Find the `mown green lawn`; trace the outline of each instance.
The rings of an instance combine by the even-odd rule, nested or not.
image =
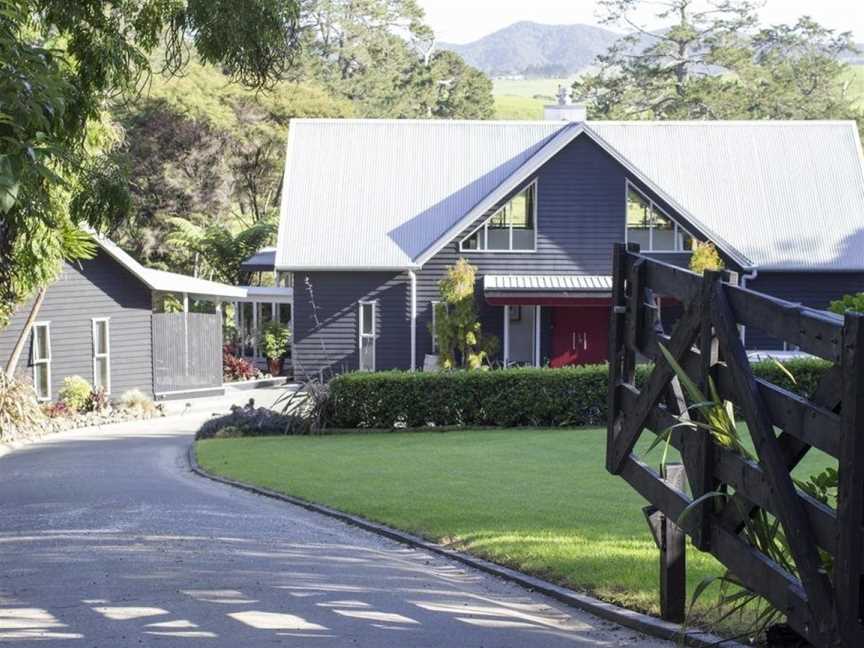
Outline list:
[[[560,83],[568,86],[572,85],[572,80],[562,79],[526,79],[522,80],[496,79],[493,83],[496,119],[507,120],[543,120],[543,106],[554,102]]]
[[[494,95],[495,107],[495,118],[499,120],[529,121],[542,120],[544,112],[544,105],[552,102],[528,97],[509,95]]]
[[[583,590],[610,601],[655,614],[659,613],[657,597],[658,555],[641,512],[644,501],[621,479],[610,475],[604,470],[605,430],[595,429],[521,429],[476,431],[380,433],[321,436],[209,440],[198,443],[198,459],[207,470],[318,502],[439,541],[445,541],[477,555]],[[705,577],[722,571],[713,558],[692,550],[687,554],[690,590]],[[814,473],[826,466],[826,458],[814,455],[801,466],[800,475]],[[662,450],[656,448],[647,459],[657,465]]]

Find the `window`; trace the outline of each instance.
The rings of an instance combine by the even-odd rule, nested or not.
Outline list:
[[[359,371],[375,371],[375,360],[376,322],[376,302],[359,302]]]
[[[33,325],[32,332],[32,359],[34,387],[39,401],[51,400],[51,355],[49,322],[38,322]]]
[[[277,303],[278,315],[278,320],[281,325],[285,326],[289,326],[291,321],[291,304],[285,303]]]
[[[536,180],[498,210],[477,229],[460,242],[460,251],[534,251],[536,247]]]
[[[662,209],[627,182],[626,241],[639,244],[642,251],[665,252],[671,252],[692,251],[695,246],[693,237],[682,227],[670,218]]]
[[[93,384],[96,389],[104,388],[106,393],[110,393],[110,347],[109,320],[106,318],[93,319],[93,366],[94,380]]]

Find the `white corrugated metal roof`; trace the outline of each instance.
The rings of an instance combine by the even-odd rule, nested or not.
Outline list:
[[[292,120],[290,130],[276,263],[279,268],[403,268],[412,266],[415,258],[542,147],[565,124],[552,122],[514,123],[431,120]]]
[[[179,293],[205,297],[245,298],[247,294],[246,288],[229,285],[170,272],[161,271],[145,267],[124,251],[112,241],[103,236],[94,234],[93,238],[102,249],[122,265],[151,289],[162,292]]]
[[[854,122],[747,122],[591,122],[588,127],[632,164],[673,202],[696,220],[708,233],[732,246],[750,264],[765,269],[797,268],[864,269],[864,175],[859,136]]]
[[[483,276],[484,284],[484,291],[533,292],[608,292],[612,290],[612,277],[603,275],[515,275],[505,274],[499,275],[489,274]]]
[[[555,122],[496,122],[380,120],[294,120],[290,131],[276,263],[279,268],[408,268],[422,263],[485,204],[531,173],[571,139],[583,134],[594,138],[743,265],[776,268],[864,269],[864,182],[860,144],[853,122],[590,122],[584,125]]]

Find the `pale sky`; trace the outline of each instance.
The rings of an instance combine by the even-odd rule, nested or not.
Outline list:
[[[439,40],[457,43],[469,42],[517,21],[526,20],[550,24],[572,24],[577,23],[598,24],[595,0],[418,0],[426,11],[428,23],[433,27]],[[793,22],[801,15],[809,15],[825,26],[840,31],[852,31],[857,42],[864,42],[864,0],[767,0],[760,14],[763,22],[768,24]]]

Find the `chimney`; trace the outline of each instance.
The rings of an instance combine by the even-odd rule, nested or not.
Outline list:
[[[548,121],[584,122],[587,118],[587,110],[584,104],[573,104],[571,98],[569,89],[562,85],[559,85],[557,104],[544,106],[544,119]]]

